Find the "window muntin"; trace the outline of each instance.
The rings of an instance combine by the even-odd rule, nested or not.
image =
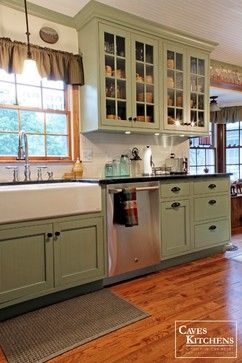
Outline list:
[[[206,169],[210,173],[214,173],[216,168],[215,157],[215,144],[214,125],[210,124],[209,136],[199,137],[195,137],[190,139],[190,159],[189,157],[190,163],[190,174],[204,174]]]
[[[226,172],[234,174],[231,177],[232,180],[237,180],[242,178],[242,122],[236,122],[234,123],[230,123],[226,124],[225,132],[226,144],[225,152],[226,168]]]
[[[0,69],[0,159],[15,160],[17,155],[18,137],[18,131],[23,130],[28,135],[29,151],[30,158],[52,160],[64,159],[68,161],[71,157],[70,152],[71,148],[70,141],[70,114],[67,108],[67,89],[63,82],[59,81],[49,81],[45,79],[38,81],[29,79],[19,75],[9,74]]]

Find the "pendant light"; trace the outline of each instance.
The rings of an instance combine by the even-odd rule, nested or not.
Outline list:
[[[30,34],[29,30],[28,17],[27,6],[27,2],[28,1],[24,0],[25,12],[26,26],[27,46],[27,59],[24,60],[24,63],[22,75],[27,78],[35,80],[40,80],[40,76],[37,68],[36,61],[32,59],[32,55],[31,55],[29,38]]]
[[[213,112],[220,111],[220,107],[218,105],[216,99],[219,97],[217,96],[210,96],[211,101],[210,102],[210,112]]]

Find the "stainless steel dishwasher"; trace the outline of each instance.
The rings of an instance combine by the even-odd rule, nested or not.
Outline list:
[[[108,244],[108,275],[109,277],[123,274],[130,271],[134,271],[149,266],[158,264],[160,261],[160,227],[159,206],[160,202],[159,193],[159,186],[158,182],[142,182],[140,183],[128,183],[107,185],[107,222]],[[138,225],[130,227],[113,223],[114,207],[114,194],[120,192],[124,188],[136,188],[136,195],[138,214]]]

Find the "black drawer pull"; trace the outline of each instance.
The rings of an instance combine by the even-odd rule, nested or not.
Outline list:
[[[216,200],[211,200],[208,202],[211,206],[212,205],[216,204]]]
[[[208,188],[211,189],[212,189],[216,188],[216,184],[209,184]]]
[[[182,189],[179,187],[174,187],[170,190],[173,192],[178,192]]]
[[[180,207],[181,204],[179,202],[175,202],[171,204],[171,207],[174,208]]]
[[[53,234],[51,233],[47,233],[47,237],[49,238],[53,237]]]
[[[128,117],[128,121],[132,121],[132,117]]]
[[[134,116],[133,121],[137,121],[137,117],[135,117]]]
[[[56,231],[55,234],[56,237],[60,236],[60,232],[58,231]]]
[[[217,227],[215,225],[211,225],[209,228],[210,231],[215,230]]]

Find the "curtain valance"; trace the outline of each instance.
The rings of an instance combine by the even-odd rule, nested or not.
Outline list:
[[[38,70],[41,77],[45,77],[50,80],[63,80],[66,84],[79,85],[84,85],[84,79],[82,57],[79,55],[75,55],[71,53],[55,50],[53,49],[40,47],[32,44],[30,47],[32,58],[36,61]],[[0,67],[9,73],[14,73],[18,74],[22,73],[24,60],[26,59],[27,53],[27,45],[24,43],[16,41],[12,41],[8,38],[0,38]]]
[[[214,112],[210,112],[210,121],[213,123],[221,124],[234,123],[240,121],[242,121],[242,106],[233,106],[231,107],[225,107],[223,108],[219,111]]]

